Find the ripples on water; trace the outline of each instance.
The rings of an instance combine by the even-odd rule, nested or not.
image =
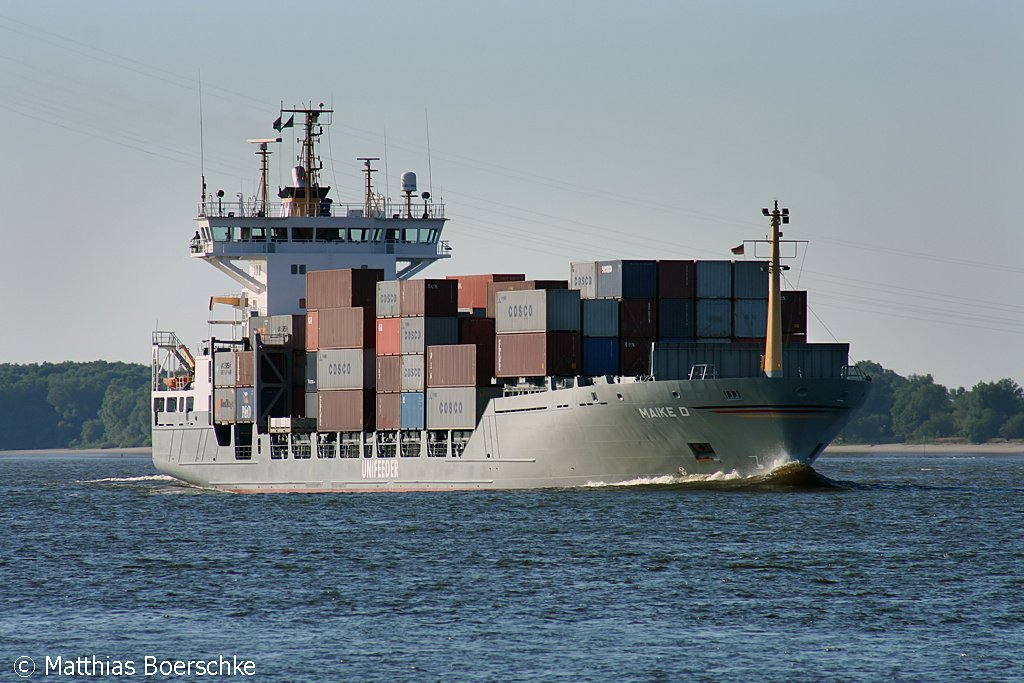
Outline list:
[[[826,455],[816,468],[787,467],[759,478],[690,479],[571,490],[512,492],[235,496],[186,487],[155,472],[143,457],[0,456],[0,664],[6,672],[17,655],[140,659],[147,654],[180,660],[236,655],[255,660],[260,681],[593,681],[768,680],[789,681],[1024,681],[1024,456],[892,455]]]

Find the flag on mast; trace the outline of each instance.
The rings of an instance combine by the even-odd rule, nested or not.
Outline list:
[[[280,116],[274,121],[273,126],[274,130],[280,131],[286,128],[293,127],[294,123],[294,113],[288,121],[282,124],[282,116]]]
[[[745,245],[741,243],[740,245],[731,249],[731,252],[735,255],[743,255],[745,250]]]

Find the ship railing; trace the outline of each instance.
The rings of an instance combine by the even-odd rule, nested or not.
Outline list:
[[[691,380],[697,380],[716,379],[718,375],[714,364],[696,364],[691,367],[688,379]]]
[[[840,371],[840,378],[858,381],[871,381],[870,377],[863,373],[857,365],[844,365]]]
[[[380,219],[386,218],[397,219],[445,219],[444,203],[413,204],[407,212],[404,202],[376,202],[368,208],[362,203],[335,203],[326,201],[319,203],[317,215],[323,217],[344,217],[355,218],[366,217]],[[269,202],[265,205],[261,202],[251,200],[228,202],[216,200],[201,202],[198,206],[198,217],[251,218],[279,218],[295,216],[294,210],[295,204],[280,202]]]

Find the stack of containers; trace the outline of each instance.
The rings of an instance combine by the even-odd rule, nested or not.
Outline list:
[[[573,289],[535,289],[516,291],[503,291],[495,294],[495,376],[501,378],[558,376],[573,376],[581,373],[580,350],[580,291]]]
[[[222,424],[241,423],[253,423],[255,418],[255,353],[251,351],[217,350],[213,355],[214,375],[214,422]]]
[[[455,280],[458,284],[458,312],[477,317],[485,317],[488,306],[488,285],[492,283],[517,282],[525,282],[525,274],[477,274],[469,275],[448,276],[448,280]]]
[[[807,292],[802,290],[792,290],[782,292],[781,304],[783,342],[788,343],[807,343]]]
[[[378,269],[346,269],[307,272],[306,357],[305,373],[307,417],[316,416],[318,429],[322,431],[371,431],[374,425],[376,368],[374,363],[376,336],[374,326],[374,310],[377,294],[377,284],[383,277],[383,271]]]
[[[658,333],[657,312],[658,273],[657,262],[641,260],[597,261],[595,265],[596,281],[596,296],[598,300],[613,300],[617,302],[619,311],[618,375],[645,375],[650,373],[650,348]]]
[[[658,262],[658,339],[667,342],[689,342],[695,339],[695,307],[696,287],[695,262],[691,260],[663,260]]]
[[[425,279],[394,282],[382,282],[378,288],[378,315],[376,323],[378,344],[377,374],[387,383],[378,389],[377,400],[377,430],[420,430],[426,428],[426,351],[429,345],[450,345],[458,343],[458,282],[454,280]],[[397,393],[394,376],[397,369]],[[397,307],[394,300],[397,291]]]
[[[732,335],[733,341],[763,344],[767,333],[769,274],[767,261],[735,261],[733,265],[733,328]]]
[[[733,282],[732,276],[733,262],[716,260],[714,261],[696,261],[695,266],[696,298],[695,311],[695,329],[697,341],[715,343],[729,342],[732,336],[732,302]]]

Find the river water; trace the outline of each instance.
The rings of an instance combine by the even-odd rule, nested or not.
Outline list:
[[[760,480],[695,481],[669,485],[541,491],[323,495],[231,495],[188,488],[158,474],[144,456],[29,455],[0,457],[0,658],[0,681],[15,680],[33,664],[32,680],[138,680],[155,671],[152,680],[375,681],[1024,681],[1024,455],[826,454],[814,470],[791,469]]]

